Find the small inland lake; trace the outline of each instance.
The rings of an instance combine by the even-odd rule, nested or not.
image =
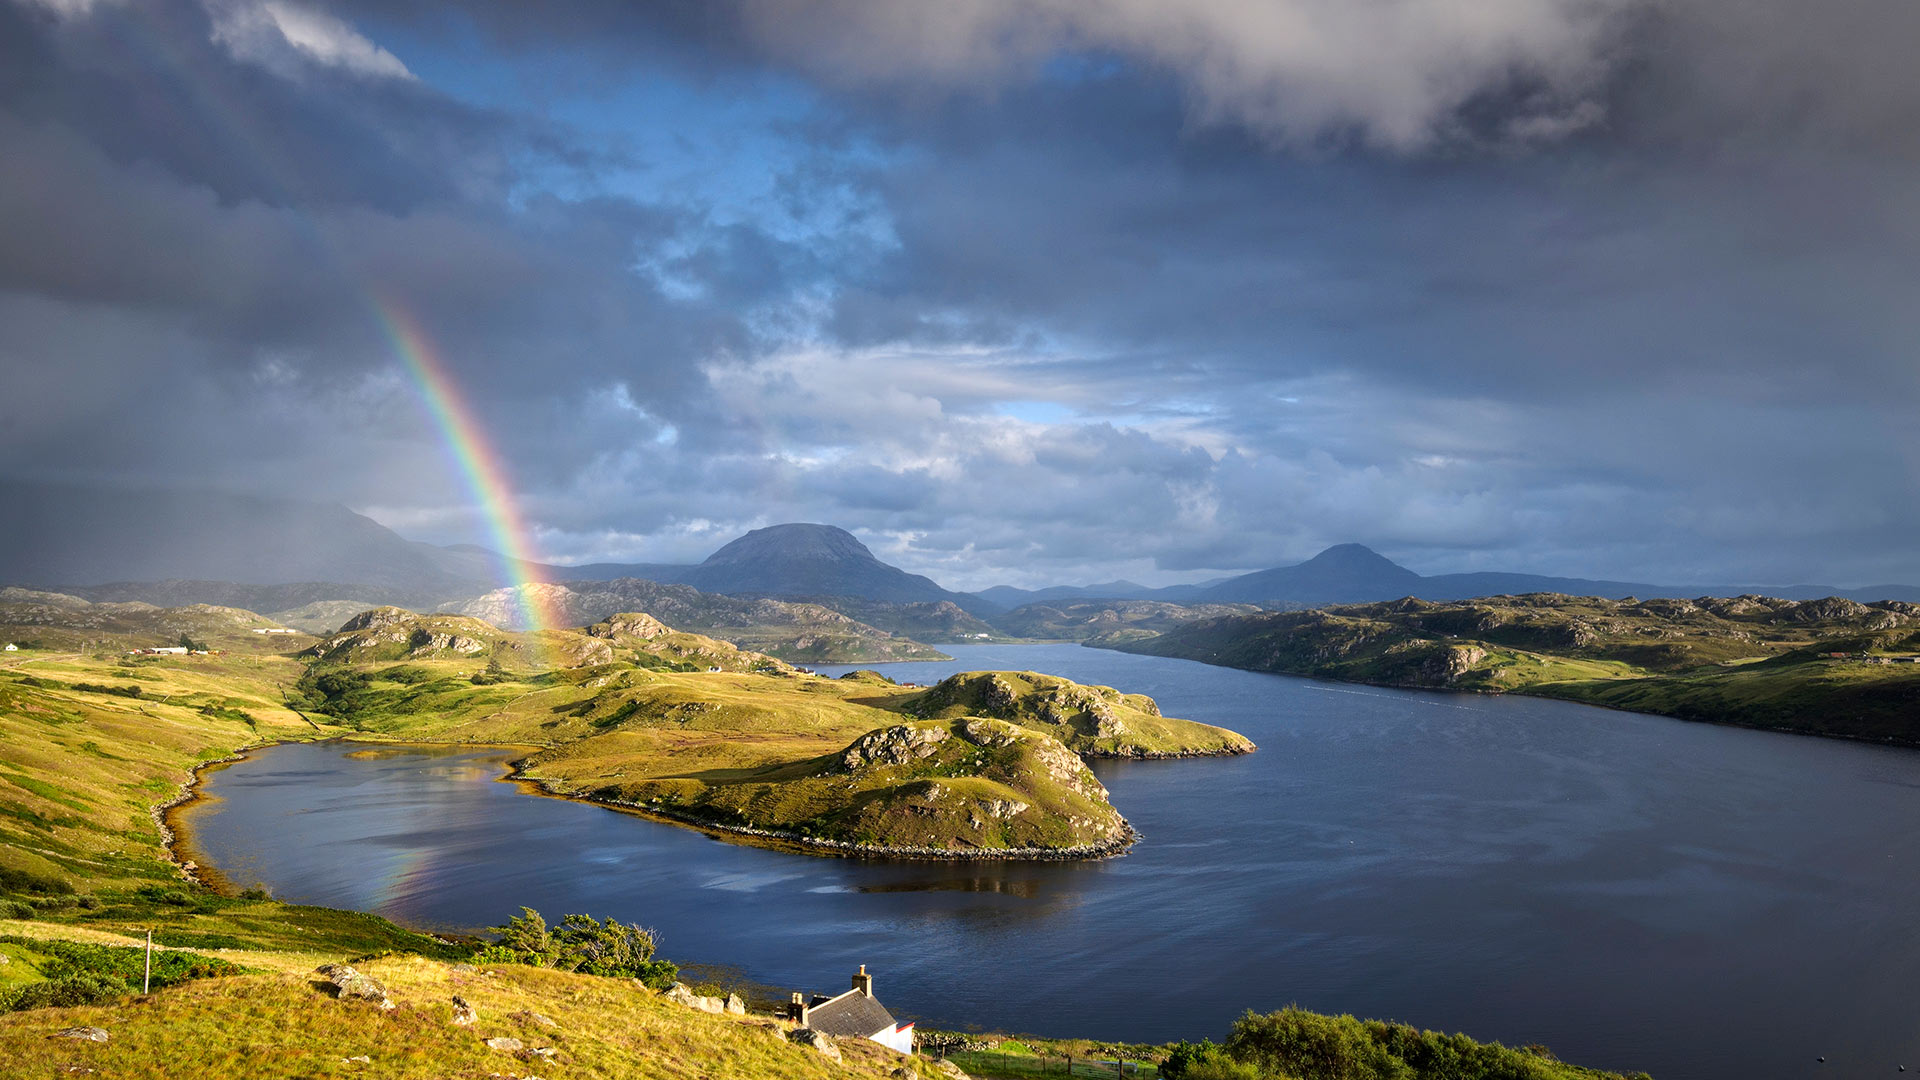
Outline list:
[[[726,966],[772,987],[839,992],[858,963],[876,974],[875,994],[899,1015],[930,1026],[1151,1041],[1222,1036],[1241,1011],[1285,1006],[1390,1019],[1512,1044],[1543,1043],[1566,1061],[1677,1080],[1891,1075],[1920,1067],[1920,811],[1920,752],[1698,724],[1535,699],[1389,690],[1253,673],[1065,645],[949,646],[959,661],[886,665],[887,675],[924,684],[966,669],[1032,670],[1154,696],[1166,714],[1227,726],[1256,740],[1259,753],[1233,758],[1093,764],[1142,839],[1125,858],[1075,863],[948,863],[824,858],[752,847],[502,783],[508,751],[334,743],[276,746],[206,775],[203,800],[182,814],[192,854],[236,885],[266,884],[282,900],[372,911],[417,927],[472,931],[533,906],[549,916],[581,911],[655,927],[671,960]]]

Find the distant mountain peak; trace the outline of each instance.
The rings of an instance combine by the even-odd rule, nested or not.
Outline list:
[[[878,561],[869,549],[848,531],[834,526],[812,523],[788,523],[753,530],[720,548],[701,564],[710,567],[746,564],[772,560]]]
[[[1350,572],[1361,571],[1417,579],[1419,575],[1397,564],[1368,547],[1358,543],[1342,543],[1328,548],[1297,566],[1323,572]]]

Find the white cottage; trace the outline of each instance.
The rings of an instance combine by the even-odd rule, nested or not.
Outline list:
[[[800,993],[793,993],[788,1016],[801,1026],[835,1037],[868,1039],[904,1054],[912,1054],[914,1049],[914,1024],[898,1024],[873,995],[873,980],[862,964],[852,979],[852,989],[834,997],[813,996],[809,999]]]

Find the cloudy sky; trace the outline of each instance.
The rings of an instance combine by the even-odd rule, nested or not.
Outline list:
[[[549,560],[696,560],[747,527],[804,519],[850,527],[885,558],[960,588],[1129,578],[1159,584],[1296,561],[1333,542],[1362,541],[1424,573],[1496,568],[1662,581],[1920,583],[1920,81],[1911,68],[1920,8],[1904,0],[802,0],[490,0],[0,0],[0,476],[122,485],[202,486],[340,500],[419,540],[481,540],[479,511],[374,313],[386,305],[424,327],[504,463]]]

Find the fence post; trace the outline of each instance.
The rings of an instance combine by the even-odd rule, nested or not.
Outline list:
[[[148,928],[146,934],[145,963],[145,973],[143,979],[143,995],[150,994],[152,947],[152,929]]]

